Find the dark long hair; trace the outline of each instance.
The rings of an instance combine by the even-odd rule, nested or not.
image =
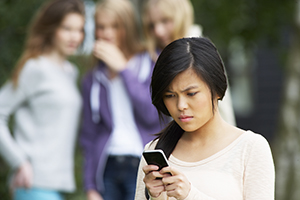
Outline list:
[[[208,38],[181,38],[183,39],[176,40],[171,43],[162,51],[155,65],[152,76],[151,87],[152,102],[162,119],[164,115],[171,116],[163,101],[163,97],[168,87],[176,76],[187,69],[192,68],[195,72],[208,86],[211,92],[212,109],[214,113],[215,107],[214,101],[217,97],[221,101],[227,88],[227,81],[224,64],[214,44]],[[166,128],[159,133],[157,135],[158,142],[155,149],[162,149],[168,158],[172,152],[184,132],[184,131],[173,119]]]

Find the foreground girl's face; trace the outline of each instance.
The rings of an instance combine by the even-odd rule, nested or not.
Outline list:
[[[60,54],[64,56],[68,56],[74,54],[78,47],[81,43],[83,41],[84,35],[84,19],[82,15],[75,13],[71,13],[66,15],[61,24],[58,28],[55,34],[54,39],[54,50],[59,52]]]
[[[152,33],[156,39],[157,43],[161,49],[162,48],[163,48],[173,41],[172,37],[174,29],[174,24],[173,20],[166,16],[162,10],[163,9],[158,8],[158,6],[154,5],[149,8],[150,28]]]
[[[121,26],[120,28],[117,22],[114,14],[108,11],[102,10],[104,11],[99,11],[96,17],[96,39],[101,39],[116,45],[119,46],[120,46],[120,36]]]
[[[187,132],[193,132],[198,130],[206,124],[213,116],[212,107],[211,94],[210,90],[205,82],[197,76],[193,69],[190,68],[177,75],[171,83],[165,93],[163,100],[165,105],[173,119],[177,122],[182,129]]]

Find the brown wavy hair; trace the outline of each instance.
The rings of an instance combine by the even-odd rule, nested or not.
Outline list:
[[[72,13],[76,13],[85,16],[84,5],[82,0],[52,0],[45,3],[37,12],[30,25],[25,44],[23,53],[21,55],[14,69],[11,77],[14,87],[17,87],[19,75],[25,64],[28,59],[34,58],[50,51],[53,46],[53,41],[55,33],[58,28],[66,15]]]

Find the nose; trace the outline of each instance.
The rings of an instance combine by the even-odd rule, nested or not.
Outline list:
[[[97,32],[97,39],[103,39],[103,40],[112,42],[114,39],[114,30],[111,28],[106,28],[108,27],[104,28],[101,30]]]
[[[165,34],[165,30],[163,24],[159,23],[155,25],[154,28],[154,34],[158,37],[160,38],[164,36]]]
[[[188,104],[185,98],[183,97],[178,97],[178,99],[177,106],[179,111],[182,111],[187,109],[188,108]]]
[[[104,28],[103,32],[103,36],[106,38],[110,37],[113,33],[113,29],[111,28]]]
[[[82,30],[73,30],[71,34],[71,35],[70,39],[75,42],[81,42],[82,38],[83,40],[84,34]]]

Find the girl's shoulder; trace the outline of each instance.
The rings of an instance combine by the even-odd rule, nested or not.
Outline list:
[[[31,58],[26,61],[22,70],[20,74],[20,78],[29,76],[32,77],[37,76],[43,74],[45,63],[41,57],[36,57],[38,58]]]
[[[256,133],[250,130],[248,130],[244,132],[245,136],[244,134],[245,140],[249,143],[263,142],[267,142],[266,138],[262,135],[258,133]]]
[[[158,140],[159,139],[155,139],[146,144],[144,150],[154,150],[157,144]]]
[[[77,66],[73,63],[67,60],[66,61],[65,65],[64,68],[65,66],[65,71],[75,78],[76,80],[79,75],[79,71]]]
[[[266,138],[262,135],[257,133],[255,133],[249,130],[246,130],[244,134],[240,136],[240,139],[237,145],[238,146],[243,149],[248,154],[259,151],[270,151],[270,147],[269,143]]]

